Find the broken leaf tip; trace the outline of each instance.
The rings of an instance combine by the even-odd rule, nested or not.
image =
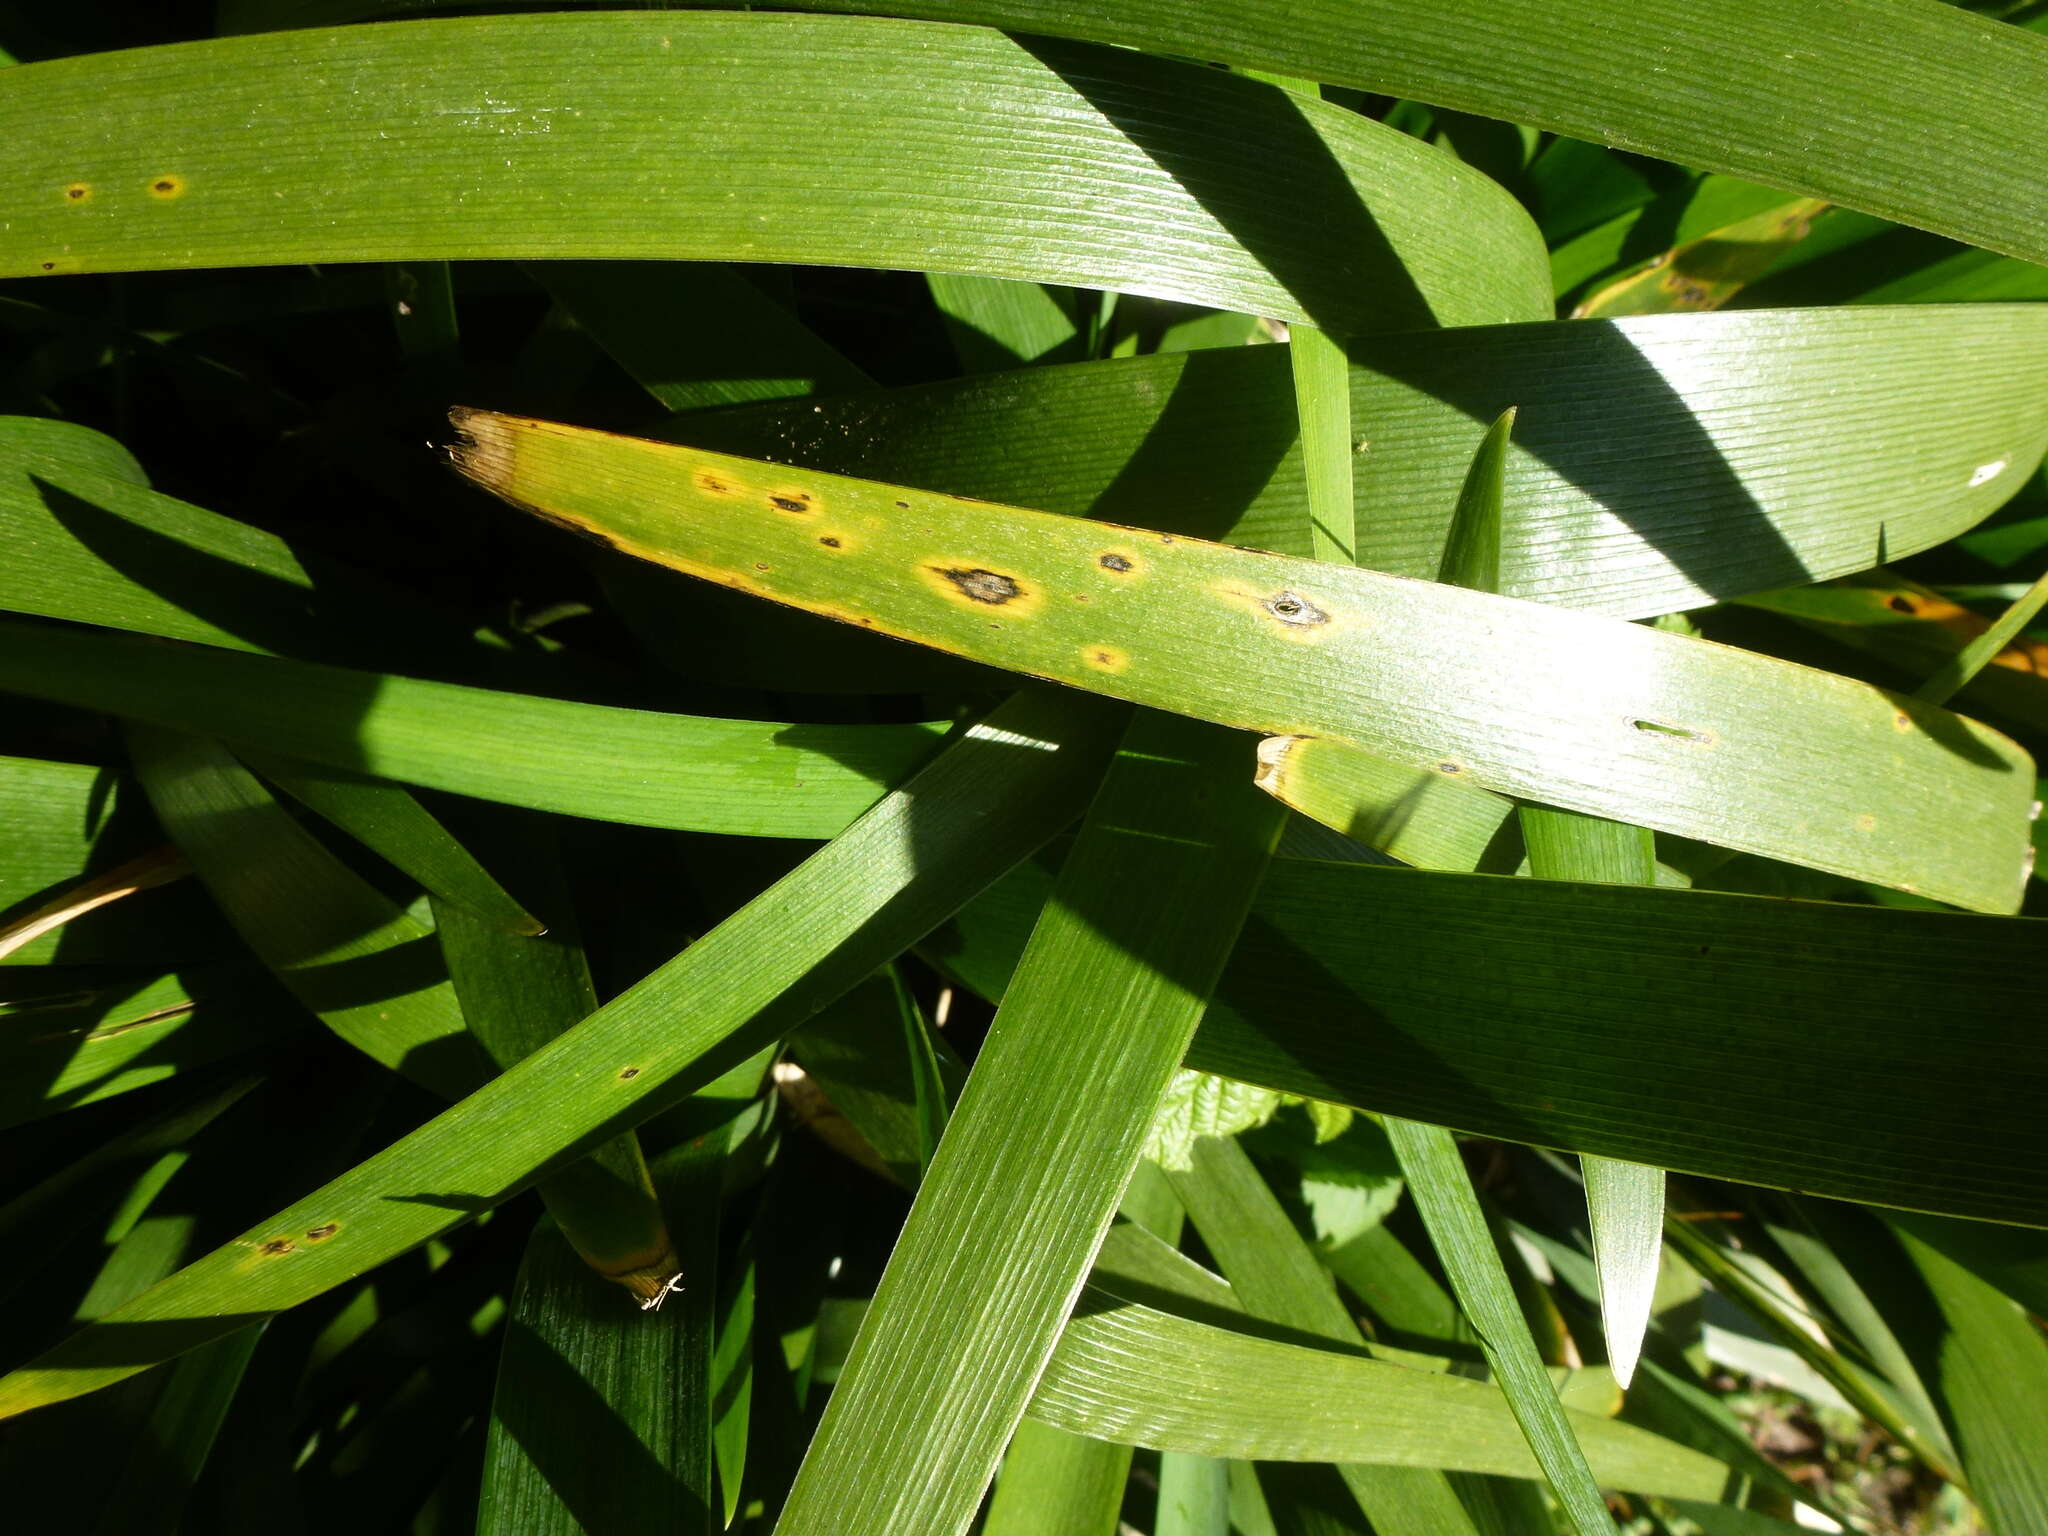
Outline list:
[[[449,421],[456,435],[446,450],[451,464],[461,473],[489,490],[500,491],[511,482],[513,461],[512,434],[508,419],[497,413],[456,405],[449,410]]]
[[[1296,745],[1307,738],[1296,735],[1269,736],[1261,740],[1256,751],[1257,766],[1254,777],[1254,786],[1273,793],[1285,770],[1288,755]]]

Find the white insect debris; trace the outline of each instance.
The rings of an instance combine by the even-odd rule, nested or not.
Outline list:
[[[659,1311],[670,1294],[679,1294],[683,1291],[682,1274],[678,1272],[667,1279],[660,1290],[652,1296],[640,1300],[639,1305],[642,1312]]]
[[[1971,488],[1982,486],[1999,475],[2008,466],[2009,460],[2002,458],[1978,467],[1973,473],[1968,483]]]

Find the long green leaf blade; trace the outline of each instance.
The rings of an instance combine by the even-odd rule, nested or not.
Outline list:
[[[960,272],[1130,291],[1332,325],[1471,323],[1523,318],[1549,296],[1539,237],[1521,207],[1475,172],[1357,114],[1229,75],[1131,53],[890,20],[763,15],[482,16],[309,34],[277,33],[52,61],[10,71],[0,130],[14,150],[0,176],[0,275],[430,257],[751,260]],[[1074,194],[1077,176],[1120,188],[1108,206]],[[1464,211],[1453,232],[1435,214],[1453,198]],[[347,90],[308,89],[308,80],[347,80]],[[801,100],[802,111],[763,111],[763,103]]]
[[[1372,573],[931,494],[491,413],[459,411],[458,468],[517,505],[646,560],[926,645],[1131,701],[1274,735],[1330,737],[1502,791],[2000,912],[2017,908],[2034,774],[2025,753],[1985,727],[1829,674],[1636,626]]]
[[[1488,1361],[1545,1476],[1575,1529],[1585,1536],[1614,1530],[1584,1455],[1538,1355],[1450,1130],[1387,1116],[1384,1123],[1435,1248],[1463,1310],[1478,1332]]]
[[[833,837],[931,754],[943,725],[808,726],[634,710],[195,647],[165,645],[105,631],[63,629],[0,617],[0,690],[242,741],[338,769],[560,814],[641,825],[767,836]]]
[[[1145,48],[1410,98],[1767,182],[2036,261],[2048,261],[2048,130],[2030,104],[2048,96],[2048,39],[1929,0],[1687,0],[1581,0],[1565,22],[1545,0],[1472,0],[1453,8],[1386,7],[1359,0],[1311,0],[1279,12],[1254,0],[1213,0],[1193,10],[1175,0],[893,0],[892,12]],[[264,24],[310,23],[442,8],[452,0],[299,0],[274,8]],[[808,0],[807,9],[865,10],[868,0]]]
[[[965,1530],[1038,1378],[1137,1162],[1148,1126],[1206,1003],[1280,826],[1280,811],[1249,786],[1248,743],[1182,720],[1145,715],[1132,724],[951,1119],[777,1529],[785,1536],[846,1531],[939,1533]],[[1071,1087],[1055,1097],[1041,1091],[1048,1081]]]

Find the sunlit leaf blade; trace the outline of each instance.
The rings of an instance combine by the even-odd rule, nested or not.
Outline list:
[[[737,259],[950,271],[1124,290],[1332,325],[1474,323],[1523,317],[1548,294],[1539,236],[1519,206],[1472,171],[1358,115],[1233,76],[1120,51],[879,19],[700,14],[482,17],[311,34],[270,34],[32,64],[11,75],[0,126],[15,150],[0,181],[0,274],[436,257]],[[308,77],[349,80],[347,91],[306,90]],[[1076,186],[1116,182],[1109,206]],[[762,111],[762,103],[801,98],[803,111]],[[1453,198],[1463,211],[1454,229],[1436,215]]]
[[[1585,1536],[1614,1529],[1589,1467],[1536,1349],[1450,1130],[1389,1116],[1384,1123],[1419,1211],[1462,1310],[1478,1332],[1488,1362],[1545,1477],[1575,1529]]]
[[[1630,617],[1652,616],[1738,595],[1862,570],[1960,533],[2018,492],[2048,438],[2048,307],[2013,306],[1664,316],[1615,322],[1534,324],[1346,339],[1352,374],[1357,564],[1434,580],[1440,567],[1445,525],[1480,430],[1511,405],[1523,407],[1505,476],[1516,514],[1501,557],[1504,594]],[[721,451],[1307,556],[1307,507],[1288,361],[1276,348],[1239,348],[1007,374],[675,422],[660,434]]]
[[[1589,1155],[1582,1159],[1610,1362],[1624,1389],[1633,1375],[1655,1288],[1663,1214],[1663,1171]],[[1647,829],[1546,807],[1523,806],[1518,817],[1533,878],[1653,885],[1656,878],[1654,838]],[[1505,514],[1505,457],[1516,415],[1512,407],[1492,424],[1473,458],[1451,519],[1439,580],[1481,591],[1497,591]]]
[[[1186,721],[1147,714],[1133,723],[968,1080],[784,1510],[783,1533],[964,1531],[1062,1327],[1138,1157],[1155,1108],[1184,1052],[1279,829],[1280,811],[1249,786],[1249,743]],[[1086,1087],[1051,1099],[1038,1088],[1050,1080]],[[998,1203],[1006,1218],[992,1229],[983,1215]]]
[[[1150,706],[1276,735],[1330,737],[1508,793],[2001,912],[2018,906],[2033,773],[2025,753],[1985,727],[1835,676],[1633,625],[1356,570],[766,464],[515,417],[460,410],[457,467],[514,504],[643,559],[904,639]]]
[[[1299,812],[1356,840],[1419,868],[1511,873],[1522,857],[1512,800],[1438,772],[1403,767],[1342,741],[1294,736],[1269,738],[1259,746],[1258,786]]]
[[[2048,1347],[2037,1326],[2018,1305],[1948,1257],[1901,1228],[1898,1237],[1939,1309],[1947,1330],[1933,1346],[1926,1366],[1942,1402],[1972,1495],[1996,1531],[2018,1533],[2048,1526]]]
[[[2048,574],[2043,574],[1981,634],[1973,639],[1915,692],[1915,696],[1936,703],[1945,703],[2022,634],[2048,601]]]
[[[0,689],[239,740],[330,767],[562,814],[636,824],[769,836],[822,838],[835,835],[930,754],[944,727],[935,725],[807,726],[633,710],[191,647],[167,646],[109,632],[57,628],[0,617]]]
[[[1239,1458],[1434,1467],[1526,1478],[1540,1477],[1536,1461],[1498,1388],[1463,1377],[1255,1336],[1120,1300],[1091,1290],[1083,1299],[1032,1400],[1031,1417],[1044,1423],[1133,1444]],[[1604,1486],[1707,1499],[1720,1497],[1728,1468],[1711,1457],[1614,1420],[1562,1409]]]
[[[1078,360],[1082,338],[1074,292],[1038,284],[934,272],[926,275],[928,283],[962,366],[971,372],[994,371],[1023,364]]]
[[[1768,182],[2035,260],[2048,260],[2048,201],[2035,168],[2044,162],[2042,126],[2025,103],[2048,93],[2048,40],[1956,10],[1907,0],[1864,0],[1848,13],[1825,0],[1717,0],[1681,7],[1598,0],[1576,7],[1567,29],[1541,0],[1481,0],[1452,12],[1381,8],[1347,0],[1319,0],[1278,14],[1252,0],[1214,0],[1193,11],[1173,0],[895,0],[894,12],[1123,44],[1417,99]],[[443,8],[450,0],[258,0],[266,25],[310,24]],[[1958,133],[1990,149],[1961,167],[1944,147]],[[860,0],[812,0],[812,9],[861,9]],[[1874,151],[1871,123],[1887,131]]]
[[[1343,342],[1303,327],[1292,336],[1289,347],[1300,426],[1312,559],[1351,564],[1358,541],[1354,520],[1355,497],[1352,464],[1350,370]]]
[[[552,1159],[657,1110],[779,1036],[916,938],[1069,821],[1094,781],[1111,721],[1068,700],[1028,697],[1001,711],[821,852],[679,956],[558,1040],[383,1152],[0,1381],[0,1415],[80,1395],[196,1347],[254,1317],[295,1305],[517,1192]],[[588,1085],[571,1098],[559,1086],[574,1077]],[[984,814],[992,800],[1007,807],[1000,821]]]
[[[1655,257],[1647,267],[1591,293],[1574,308],[1574,316],[1610,318],[1623,315],[1718,309],[1771,267],[1788,248],[1807,237],[1815,219],[1829,209],[1828,203],[1811,198],[1790,200],[1684,242]]]
[[[1303,1335],[1324,1337],[1340,1345],[1362,1350],[1365,1341],[1331,1282],[1244,1151],[1234,1139],[1204,1138],[1194,1145],[1191,1170],[1173,1177],[1174,1188],[1247,1313]],[[1448,1480],[1439,1472],[1353,1463],[1338,1469],[1376,1531],[1392,1536],[1473,1536],[1474,1525]]]
[[[1903,680],[1935,677],[1991,625],[1972,609],[1889,568],[1881,567],[1826,583],[1757,594],[1741,599],[1746,605],[1784,616],[1831,640],[1879,658]],[[2048,646],[2022,635],[1995,656],[1958,690],[1962,699],[2034,731],[2048,731]]]
[[[1067,1432],[1028,1418],[1018,1424],[1007,1451],[984,1526],[984,1536],[1115,1536],[1131,1457],[1130,1448]]]
[[[1651,1311],[1662,1244],[1665,1179],[1663,1168],[1589,1155],[1581,1158],[1596,1261],[1599,1267],[1602,1316],[1611,1369],[1624,1389],[1632,1380]]]
[[[1171,1451],[1161,1453],[1158,1497],[1153,1536],[1230,1536],[1229,1461]]]

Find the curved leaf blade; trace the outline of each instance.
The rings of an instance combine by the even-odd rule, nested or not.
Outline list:
[[[775,261],[965,273],[1116,289],[1340,327],[1485,323],[1547,310],[1549,281],[1539,235],[1519,205],[1479,174],[1357,114],[1234,76],[1135,54],[964,28],[855,17],[618,14],[485,16],[308,33],[274,33],[20,65],[0,103],[0,134],[14,147],[0,178],[0,276],[346,260],[636,258]],[[1454,228],[1436,216],[1447,200],[1462,208]]]

